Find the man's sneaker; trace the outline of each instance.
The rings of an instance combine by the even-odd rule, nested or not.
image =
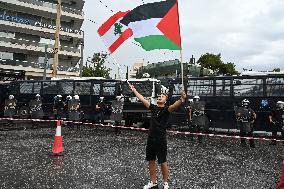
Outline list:
[[[158,187],[157,183],[153,183],[151,180],[148,184],[143,187],[143,189],[158,189]]]
[[[163,185],[163,189],[169,189],[169,186],[167,182],[166,181]]]

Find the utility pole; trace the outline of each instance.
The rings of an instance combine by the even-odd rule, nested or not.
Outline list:
[[[48,46],[46,43],[45,48],[45,53],[44,66],[43,80],[46,80],[46,76],[47,66],[47,58],[48,60],[47,52]]]
[[[80,68],[80,77],[82,77],[83,69],[83,59],[84,45],[84,30],[83,33],[83,41],[81,43],[81,53]]]
[[[57,75],[57,69],[59,62],[59,50],[60,50],[59,48],[60,38],[61,18],[61,0],[56,0],[58,1],[57,6],[57,11],[56,28],[55,37],[54,54],[53,71],[53,77],[56,77]]]
[[[127,66],[127,70],[126,77],[127,81],[129,78],[129,66]]]

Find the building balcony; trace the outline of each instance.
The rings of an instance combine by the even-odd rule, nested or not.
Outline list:
[[[6,31],[17,32],[35,35],[40,36],[50,35],[54,35],[55,31],[55,29],[48,26],[49,27],[44,27],[38,23],[37,22],[33,23],[34,24],[28,22],[28,20],[26,20],[26,23],[22,22],[18,22],[6,20],[1,20],[0,18],[0,25],[2,30]],[[63,29],[63,32],[61,29],[60,33],[60,37],[61,36],[64,38],[71,38],[81,40],[83,39],[83,31],[78,30],[72,31],[67,29]]]
[[[20,52],[25,53],[29,51],[33,51],[38,53],[40,54],[44,54],[45,52],[45,48],[46,44],[40,43],[39,42],[22,39],[0,37],[0,45],[1,49],[11,52],[15,51],[16,49],[16,52]],[[65,46],[61,46],[60,48],[59,55],[64,56],[69,56],[79,58],[81,57],[81,53],[79,49],[71,47]],[[54,46],[52,45],[48,45],[48,47],[47,52],[52,53],[53,51]]]
[[[10,67],[8,68],[19,67],[15,70],[19,70],[28,71],[32,69],[32,68],[36,69],[40,69],[41,71],[39,72],[43,72],[44,67],[44,63],[32,62],[16,60],[0,59],[0,62],[1,68]],[[61,65],[60,64],[57,68],[58,71],[65,72],[79,72],[79,68],[67,66]],[[52,64],[47,64],[46,68],[48,69],[46,70],[52,71],[53,69]]]
[[[56,4],[52,3],[45,2],[37,0],[0,0],[5,3],[10,4],[17,5],[14,7],[16,11],[17,10],[17,6],[21,7],[19,11],[32,12],[37,15],[43,16],[50,17],[50,13],[54,15],[58,14],[57,13],[57,8]],[[67,7],[62,6],[62,17],[66,17],[70,18],[70,17],[75,19],[83,21],[84,19],[84,13],[83,11],[78,9],[74,9]]]

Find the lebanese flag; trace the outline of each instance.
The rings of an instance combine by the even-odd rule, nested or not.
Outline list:
[[[178,0],[167,0],[165,1],[145,4],[135,8],[126,15],[124,17],[120,22],[133,30],[134,40],[140,44],[144,50],[148,51],[157,49],[181,50],[181,44],[180,29],[178,7]]]
[[[124,42],[133,35],[133,33],[131,29],[120,23],[120,22],[123,18],[128,12],[120,12],[122,11],[118,12],[112,16],[98,29],[98,33],[102,38],[110,53],[112,53],[116,51],[123,43]]]

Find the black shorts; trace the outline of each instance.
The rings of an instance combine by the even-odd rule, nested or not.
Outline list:
[[[154,161],[157,159],[158,159],[158,163],[161,164],[167,161],[167,140],[165,139],[161,139],[149,138],[147,139],[146,152],[146,160],[149,161]]]

